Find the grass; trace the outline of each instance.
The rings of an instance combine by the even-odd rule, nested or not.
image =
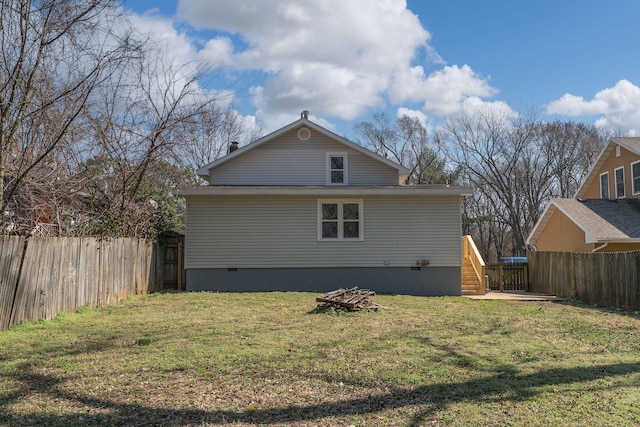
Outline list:
[[[373,300],[389,308],[380,312],[349,314],[314,313],[314,293],[171,293],[136,297],[101,309],[84,308],[75,314],[64,314],[52,321],[22,324],[0,334],[0,425],[66,426],[101,425],[130,426],[303,425],[395,425],[402,426],[439,425],[466,426],[637,425],[640,417],[640,317],[633,315],[568,304],[477,301],[456,297],[434,298],[377,295]]]

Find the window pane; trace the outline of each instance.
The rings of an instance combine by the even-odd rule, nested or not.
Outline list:
[[[338,236],[338,223],[336,222],[323,222],[322,225],[322,238],[337,238]]]
[[[344,166],[343,157],[331,157],[331,169],[334,170],[343,170],[344,168]]]
[[[616,194],[617,198],[620,198],[625,197],[624,175],[623,169],[618,169],[615,171],[616,181]]]
[[[608,173],[606,174],[601,175],[601,198],[605,199],[609,199],[609,188]]]
[[[334,183],[342,183],[344,182],[343,175],[343,171],[331,171],[331,182]]]
[[[328,220],[333,219],[337,220],[338,216],[338,205],[336,204],[322,204],[322,219],[325,220],[330,219]]]
[[[349,221],[350,222],[344,222],[343,227],[344,225],[344,238],[359,238],[359,223],[354,221],[353,222]]]
[[[640,163],[636,163],[632,165],[633,186],[633,190],[634,194],[636,194],[640,192]]]
[[[344,204],[343,207],[343,219],[348,220],[359,219],[358,210],[359,205],[357,204]]]

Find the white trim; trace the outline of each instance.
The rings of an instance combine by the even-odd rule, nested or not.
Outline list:
[[[299,127],[297,134],[298,138],[302,141],[306,141],[310,139],[311,135],[311,132],[309,128],[307,127],[301,127],[300,129]]]
[[[326,165],[325,163],[326,170],[326,184],[333,186],[343,186],[348,185],[348,152],[326,152]],[[331,173],[334,169],[331,169],[331,157],[342,157],[343,161],[343,170],[342,168],[343,176],[343,181],[338,183],[331,182]]]
[[[621,199],[626,197],[626,190],[625,179],[624,166],[613,169],[615,170],[614,171],[614,177],[615,195],[617,199]],[[622,175],[623,193],[621,197],[618,190],[618,182],[617,171],[620,171],[618,170],[622,170]]]
[[[640,150],[638,145],[630,143],[630,140],[639,140],[635,137],[616,137],[610,139],[605,145],[590,168],[585,178],[573,198],[583,198],[585,193],[601,169],[608,158],[612,155],[615,146],[619,146],[632,153],[640,156]]]
[[[633,162],[631,164],[631,175],[632,195],[636,195],[640,194],[640,184],[637,189],[636,189],[635,185],[634,166],[635,165],[640,164],[640,159],[639,161]],[[640,180],[640,175],[638,177]]]
[[[611,197],[609,174],[609,172],[607,171],[600,174],[600,198],[606,198],[602,196],[604,195],[603,194],[602,178],[605,174],[607,178],[607,199],[610,199]]]
[[[324,242],[347,241],[364,241],[364,218],[363,199],[356,199],[340,198],[338,199],[317,199],[317,240]],[[337,219],[338,227],[337,238],[323,238],[322,233],[322,226],[323,222],[322,213],[322,204],[338,204],[337,212]],[[346,222],[343,217],[343,211],[342,206],[345,204],[358,204],[358,238],[344,238],[344,223]]]
[[[176,189],[176,194],[180,196],[207,196],[230,195],[267,195],[296,196],[300,195],[334,197],[391,196],[416,196],[420,197],[427,196],[469,196],[473,193],[471,187],[464,187],[441,185],[428,185],[424,186],[205,186]]]
[[[219,166],[260,146],[265,143],[301,126],[305,126],[319,133],[335,140],[354,150],[379,161],[397,170],[402,182],[411,171],[407,168],[380,155],[333,132],[307,119],[301,118],[292,123],[250,143],[241,147],[237,150],[210,163],[199,168],[196,172],[198,175],[206,179],[210,175],[210,170]]]
[[[536,246],[539,238],[542,232],[553,215],[557,211],[561,212],[564,215],[575,225],[585,233],[585,243],[587,244],[599,242],[596,236],[571,214],[560,205],[556,203],[554,199],[551,199],[529,235],[525,242],[527,245]]]

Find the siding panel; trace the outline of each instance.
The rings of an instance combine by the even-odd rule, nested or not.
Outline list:
[[[326,152],[348,152],[349,185],[398,185],[398,171],[393,168],[370,157],[351,149],[332,139],[313,131],[310,139],[306,141],[298,140],[297,129],[282,135],[282,136],[217,167],[211,171],[210,185],[326,185]]]
[[[417,260],[427,258],[432,266],[461,266],[460,238],[461,234],[460,202],[458,197],[416,197],[380,196],[364,198],[364,241],[317,241],[317,198],[309,196],[286,196],[278,197],[256,196],[187,196],[186,268],[363,267],[401,267],[414,266]]]

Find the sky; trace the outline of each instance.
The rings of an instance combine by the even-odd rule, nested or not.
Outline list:
[[[537,111],[543,120],[583,121],[610,130],[619,135],[640,136],[640,36],[634,31],[640,18],[640,0],[537,0],[290,0],[127,0],[122,4],[132,24],[164,46],[163,50],[177,61],[205,63],[213,70],[201,86],[237,110],[246,120],[259,122],[269,132],[299,119],[301,110],[309,110],[311,120],[353,140],[355,124],[369,120],[374,112],[383,112],[392,117],[406,114],[420,118],[431,131],[438,127],[449,117],[465,109],[493,107],[515,112]]]

